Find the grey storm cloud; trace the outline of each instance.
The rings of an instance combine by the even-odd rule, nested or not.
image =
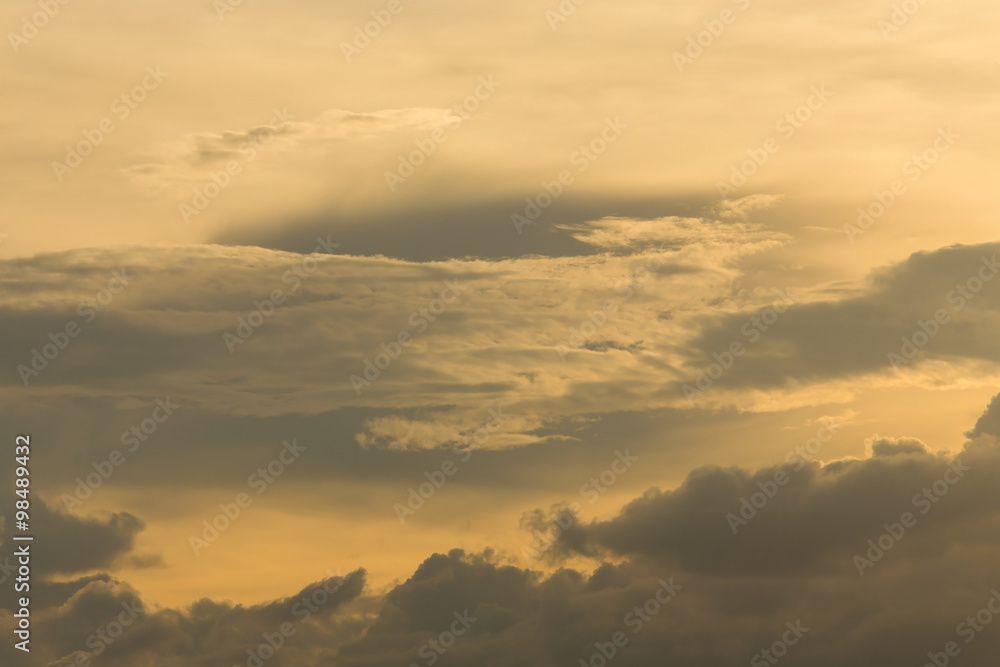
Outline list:
[[[36,498],[31,507],[32,527],[44,536],[45,547],[33,561],[36,567],[47,576],[79,574],[110,567],[133,549],[136,537],[145,527],[144,522],[128,512],[108,513],[94,517],[82,517],[70,514]],[[6,521],[2,533],[4,543],[11,545],[10,537],[15,534],[13,521]]]
[[[548,574],[515,566],[503,552],[451,550],[428,557],[408,579],[381,593],[365,591],[363,570],[317,583],[279,600],[249,607],[205,599],[185,609],[150,609],[101,656],[102,664],[118,667],[140,663],[158,667],[246,664],[288,622],[294,630],[267,660],[278,667],[389,667],[393,665],[528,665],[542,667],[601,663],[594,655],[627,667],[673,664],[713,667],[752,664],[776,646],[797,663],[825,667],[848,664],[919,665],[954,640],[968,664],[983,664],[1000,649],[1000,638],[989,626],[998,601],[1000,500],[995,481],[1000,472],[1000,446],[993,435],[983,433],[955,453],[934,452],[916,438],[872,437],[867,458],[818,463],[797,458],[752,472],[736,468],[707,467],[696,470],[674,491],[651,490],[625,506],[615,518],[571,526],[558,532],[549,549],[560,568]],[[85,643],[142,598],[126,584],[101,574],[58,585],[45,581],[37,631],[59,637],[46,648],[54,665],[96,650]],[[305,619],[305,601],[332,581],[334,591]],[[11,624],[9,614],[0,611],[0,626]],[[94,536],[100,536],[99,524],[87,524]],[[588,574],[579,559],[592,563]]]
[[[925,359],[967,359],[1000,362],[1000,344],[991,333],[1000,323],[1000,280],[994,280],[1000,270],[1000,243],[960,245],[912,255],[905,261],[874,273],[857,292],[835,300],[794,303],[774,321],[753,329],[749,344],[744,328],[758,312],[742,312],[715,319],[692,343],[688,365],[697,369],[713,362],[713,354],[725,354],[735,340],[746,344],[746,351],[715,385],[722,387],[778,387],[793,382],[814,382],[917,366]]]
[[[41,590],[48,593],[45,606],[34,606],[36,639],[33,652],[39,665],[62,666],[85,660],[114,667],[141,664],[176,667],[245,664],[275,644],[281,648],[268,664],[283,666],[314,664],[321,656],[334,653],[338,644],[359,634],[365,604],[361,597],[365,580],[363,569],[344,576],[332,575],[289,596],[260,605],[248,606],[203,599],[184,609],[156,609],[145,604],[140,593],[125,583],[106,576],[78,580],[61,585],[59,598],[52,595],[53,584],[42,584]],[[10,611],[0,609],[0,627],[11,625]],[[14,650],[6,645],[0,648],[0,657],[13,659]],[[360,602],[361,606],[340,618],[344,606]]]
[[[840,573],[854,569],[851,556],[907,510],[921,519],[912,542],[926,558],[939,558],[959,538],[989,542],[984,531],[993,520],[1000,519],[1000,496],[991,489],[1000,470],[1000,448],[976,442],[954,457],[931,453],[911,439],[895,443],[882,438],[874,445],[871,459],[847,459],[821,464],[800,459],[751,473],[737,468],[704,467],[695,471],[674,491],[653,490],[624,507],[618,518],[572,527],[563,532],[555,546],[564,553],[579,553],[599,557],[613,554],[645,557],[676,562],[686,570],[723,576]]]
[[[968,438],[973,439],[985,434],[991,435],[1000,438],[1000,394],[992,400],[987,408],[978,420],[973,429],[965,433]]]

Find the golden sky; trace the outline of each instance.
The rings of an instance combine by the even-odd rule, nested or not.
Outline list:
[[[30,432],[38,549],[35,648],[30,656],[1,645],[2,664],[179,666],[249,664],[263,637],[290,621],[299,632],[264,662],[281,667],[432,665],[577,665],[622,629],[615,664],[752,665],[798,618],[813,630],[786,650],[799,665],[916,665],[955,640],[965,664],[982,664],[1000,645],[987,625],[967,643],[957,624],[983,607],[999,582],[996,561],[1000,418],[1000,290],[994,178],[1000,108],[995,2],[519,1],[481,5],[440,0],[345,2],[10,0],[0,7],[7,44],[0,68],[0,310],[7,363],[0,384],[4,439]],[[649,629],[629,630],[626,612],[654,596],[661,578],[684,585]],[[918,519],[908,538],[866,569],[856,559],[909,509]],[[133,598],[148,608],[105,653],[86,641]],[[337,583],[336,600],[305,620],[293,613],[294,599],[324,581]],[[974,463],[924,515],[911,497],[969,461]],[[442,653],[421,649],[466,611],[480,619]],[[765,507],[739,525],[741,500],[768,494]],[[15,627],[6,596],[0,599],[0,630]],[[7,499],[0,506],[4,538],[13,534]]]

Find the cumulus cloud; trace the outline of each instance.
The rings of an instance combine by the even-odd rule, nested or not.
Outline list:
[[[982,435],[990,435],[1000,439],[1000,394],[994,398],[971,430],[966,432],[966,436],[971,439],[977,438]]]
[[[34,606],[32,656],[39,665],[63,666],[86,660],[118,667],[141,664],[171,667],[253,663],[280,641],[281,649],[269,665],[317,665],[326,656],[335,655],[339,643],[358,635],[370,613],[371,603],[362,599],[365,577],[364,570],[343,576],[332,575],[285,598],[250,607],[205,598],[184,609],[161,609],[145,604],[140,593],[126,583],[106,576],[76,581],[62,586],[57,597],[50,594],[46,607]],[[8,633],[15,623],[9,610],[0,609],[0,626]],[[6,643],[0,649],[0,657],[13,661],[17,652]],[[51,591],[52,585],[41,584],[42,591]]]
[[[762,327],[749,324],[762,312],[725,313],[706,326],[693,341],[685,364],[695,376],[714,361],[712,355],[725,353],[735,340],[747,344],[745,352],[712,388],[713,398],[727,403],[754,392],[802,389],[862,377],[887,386],[905,376],[909,381],[929,386],[973,382],[992,384],[1000,358],[1000,347],[989,333],[1000,323],[1000,281],[994,280],[1000,269],[996,259],[1000,244],[990,243],[972,246],[959,245],[914,254],[905,261],[872,273],[862,285],[833,299],[821,293],[800,295],[790,307]],[[754,330],[748,340],[747,326]]]
[[[869,456],[820,462],[791,453],[784,463],[751,471],[713,466],[696,470],[674,491],[650,490],[611,519],[564,523],[549,546],[559,569],[545,573],[515,566],[504,552],[448,550],[428,557],[408,579],[381,592],[365,591],[365,572],[334,576],[275,601],[247,607],[205,599],[185,609],[146,609],[135,589],[104,574],[41,586],[36,632],[53,636],[42,651],[51,665],[65,664],[78,656],[100,659],[111,667],[140,664],[156,667],[244,663],[263,649],[271,664],[301,667],[379,667],[402,664],[558,666],[613,653],[616,664],[638,667],[663,662],[710,667],[743,665],[784,637],[796,661],[821,667],[873,663],[893,667],[916,664],[951,641],[962,639],[961,654],[980,664],[1000,648],[996,634],[970,620],[999,596],[996,569],[1000,499],[993,482],[1000,471],[1000,447],[992,440],[969,440],[961,451],[935,453],[917,439],[874,436],[867,441]],[[136,621],[107,646],[96,636],[136,608]],[[80,541],[92,541],[100,535],[100,524],[90,523]],[[276,645],[282,626],[286,631],[280,649],[267,653],[268,636]],[[535,513],[525,526],[539,529],[544,513]],[[11,626],[10,612],[0,612],[0,626]]]
[[[93,517],[82,517],[70,514],[55,508],[46,502],[36,498],[32,504],[31,518],[33,527],[46,535],[46,549],[40,549],[35,564],[45,573],[57,575],[68,575],[84,573],[119,564],[122,557],[128,555],[133,549],[137,535],[144,529],[145,525],[139,518],[127,512],[111,513]],[[16,533],[14,522],[5,521],[0,534],[7,545],[11,544],[10,538]],[[152,564],[157,562],[154,557]]]

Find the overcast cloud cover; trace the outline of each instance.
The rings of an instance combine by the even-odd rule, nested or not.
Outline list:
[[[0,132],[0,436],[7,446],[0,469],[0,664],[34,667],[247,667],[787,665],[989,665],[1000,650],[1000,288],[994,178],[998,112],[995,2],[790,2],[786,0],[458,3],[184,0],[138,3],[13,0],[0,7],[4,38]],[[16,649],[15,437],[31,435],[31,654]]]

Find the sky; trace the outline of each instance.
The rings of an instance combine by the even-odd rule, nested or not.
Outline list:
[[[993,174],[1000,104],[995,2],[879,2],[515,0],[486,6],[442,0],[371,0],[346,2],[230,0],[9,0],[1,6],[0,201],[0,436],[5,442],[0,520],[0,663],[36,666],[272,667],[712,665],[983,664],[1000,649],[998,550],[1000,447],[1000,287]],[[31,434],[32,652],[15,648],[15,438]]]

